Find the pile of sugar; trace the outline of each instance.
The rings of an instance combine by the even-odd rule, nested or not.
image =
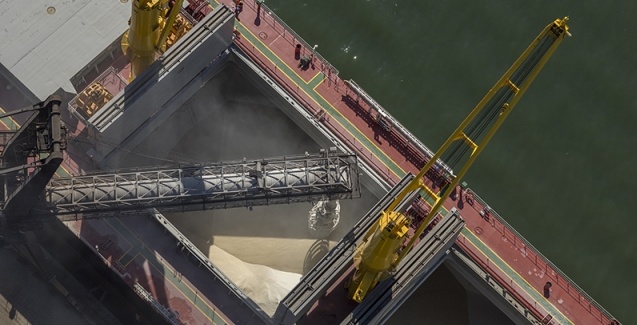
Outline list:
[[[299,282],[301,275],[296,273],[281,271],[262,265],[253,264],[242,261],[218,247],[213,245],[209,251],[209,259],[239,288],[268,314],[272,316],[280,302],[292,289]]]

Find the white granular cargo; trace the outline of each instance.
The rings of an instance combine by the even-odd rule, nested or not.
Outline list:
[[[281,271],[265,266],[261,265],[252,264],[244,262],[216,246],[211,246],[209,252],[209,258],[228,278],[267,313],[272,317],[279,303],[295,285],[299,282],[301,275],[296,273]]]

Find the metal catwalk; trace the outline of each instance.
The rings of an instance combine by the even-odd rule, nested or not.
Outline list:
[[[111,216],[117,216],[128,213],[134,213],[151,208],[158,208],[163,212],[201,210],[316,201],[325,196],[331,199],[347,199],[361,196],[358,178],[357,159],[355,155],[323,151],[318,154],[307,154],[299,156],[266,159],[250,161],[246,160],[206,165],[164,169],[140,170],[118,173],[98,174],[58,179],[52,180],[46,190],[47,209],[33,212],[37,214],[54,214],[65,220]]]

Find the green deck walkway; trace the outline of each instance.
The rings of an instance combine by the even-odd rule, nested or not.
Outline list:
[[[401,168],[336,109],[319,94],[315,89],[321,82],[322,78],[315,77],[308,83],[296,74],[296,72],[267,47],[264,43],[242,24],[238,24],[237,28],[243,37],[251,43],[262,54],[267,58],[310,98],[323,109],[346,130],[353,136],[369,151],[373,154],[399,178],[403,177],[407,173]],[[572,322],[561,313],[556,307],[534,288],[530,285],[524,279],[493,251],[472,233],[469,229],[464,228],[461,233],[493,263],[513,280],[519,288],[521,288],[540,305],[562,324],[572,324]]]

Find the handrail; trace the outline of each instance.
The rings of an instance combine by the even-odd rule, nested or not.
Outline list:
[[[178,245],[180,245],[190,253],[197,261],[202,266],[203,266],[215,276],[215,281],[218,280],[222,282],[225,287],[229,290],[229,294],[231,294],[250,308],[254,315],[263,319],[266,317],[262,309],[238,287],[218,268],[211,262],[209,258],[202,253],[191,241],[157,210],[153,208],[148,210],[148,215],[149,219],[154,220],[166,230],[168,234],[178,241]],[[222,318],[215,309],[213,312]],[[176,274],[176,268],[174,271]]]
[[[260,67],[278,82],[279,86],[283,87],[294,98],[301,103],[303,107],[319,121],[337,135],[340,140],[347,143],[350,148],[354,148],[362,159],[387,180],[392,180],[395,184],[395,177],[387,167],[374,161],[375,156],[370,152],[365,152],[363,147],[359,147],[346,136],[327,119],[323,118],[323,108],[308,103],[299,92],[299,87],[293,88],[277,73],[279,67],[275,64],[273,69],[261,60],[253,44],[251,49],[240,39],[234,42],[252,59],[258,62]],[[612,321],[614,317],[585,292],[558,268],[544,256],[501,217],[495,211],[490,210],[491,214],[495,216],[502,226],[502,233],[505,237],[507,227],[513,237],[514,245],[520,242],[535,253],[535,260],[531,259],[528,254],[524,254],[539,267],[537,256],[545,263],[544,268],[548,276],[549,267],[561,277],[562,281],[555,277],[556,283],[566,290],[572,297],[577,299],[581,306],[587,307],[582,299],[589,301],[588,310],[590,314],[603,322],[603,316]],[[267,22],[268,17],[271,17],[270,26],[276,30],[276,23],[284,29],[278,32],[293,45],[295,39],[309,47],[305,41],[301,38],[268,8],[262,3],[261,13],[263,20]],[[392,126],[396,126],[400,131],[400,135],[407,138],[408,145],[413,145],[425,154],[425,164],[431,157],[431,151],[402,126],[398,121],[385,111],[383,111],[390,119]],[[343,93],[337,85],[348,84],[338,77],[338,70],[335,74],[325,76],[334,84],[336,90]],[[472,191],[475,198],[483,207],[487,208],[488,204]],[[244,2],[255,11],[256,5],[254,0]],[[315,54],[326,66],[332,67],[324,58]],[[591,306],[600,311],[599,317],[593,313]],[[571,288],[575,290],[579,296],[573,296]],[[286,38],[285,35],[292,35],[292,41]],[[348,90],[346,86],[345,95]]]
[[[296,43],[302,44],[303,51],[313,48],[309,44],[292,29],[270,9],[265,4],[261,4],[261,15],[262,22],[268,23],[275,31],[279,32],[280,36],[292,45]],[[397,127],[401,136],[404,137],[407,143],[414,146],[425,154],[424,164],[433,156],[433,152],[415,137],[398,121],[385,110],[381,108],[382,112],[387,115],[387,118],[391,120],[393,126]],[[321,70],[326,78],[337,87],[342,84],[347,84],[339,76],[339,71],[317,52],[312,50],[316,59],[318,59],[322,64]],[[256,1],[251,0],[244,2],[248,7],[257,12],[257,6]],[[279,25],[282,29],[278,29]],[[354,80],[349,81],[353,83]],[[346,141],[351,142],[347,139]]]
[[[260,14],[262,21],[268,23],[275,31],[279,32],[279,35],[293,46],[301,43],[303,51],[307,50],[314,54],[315,59],[317,59],[324,65],[322,70],[332,75],[337,76],[340,72],[324,58],[311,46],[270,9],[263,2],[261,5]],[[258,5],[255,0],[247,0],[243,3],[257,13]],[[281,27],[278,30],[277,27]]]
[[[281,76],[279,76],[277,67],[275,64],[275,69],[270,68],[265,62],[258,57],[256,49],[248,47],[243,42],[235,40],[235,43],[252,59],[258,62],[260,67],[278,82],[279,86],[283,87],[289,94],[302,104],[302,105],[310,114],[314,116],[317,122],[319,122],[328,127],[331,132],[335,133],[339,140],[343,141],[349,144],[348,148],[354,148],[356,152],[363,161],[371,165],[372,169],[387,179],[394,179],[394,177],[391,173],[388,168],[384,168],[374,161],[375,156],[369,152],[365,152],[363,147],[359,147],[330,122],[329,118],[325,118],[322,107],[316,108],[315,105],[308,103],[298,91],[298,87],[295,89],[289,86]]]
[[[417,138],[392,115],[383,107],[377,102],[358,85],[354,80],[351,79],[345,82],[347,84],[357,93],[361,93],[363,96],[367,96],[376,110],[382,112],[383,116],[391,122],[390,124],[399,130],[400,134],[407,139],[408,143],[414,145],[423,152],[425,153],[425,163],[434,156],[434,152],[427,147]],[[445,169],[449,171],[451,170],[440,158],[438,162]]]
[[[529,304],[525,303],[526,299],[519,294],[513,287],[510,283],[513,280],[509,278],[510,281],[508,281],[502,277],[494,270],[490,266],[488,262],[488,257],[486,263],[474,252],[469,249],[467,249],[466,238],[461,234],[456,242],[459,246],[464,247],[462,251],[469,255],[468,257],[478,265],[478,267],[490,277],[492,278],[508,292],[519,303],[525,306],[532,313],[535,318],[540,320],[544,319],[547,315],[543,315],[535,306],[530,306]]]
[[[494,217],[489,220],[496,220],[502,226],[499,230],[494,221],[490,221],[495,229],[501,232],[502,236],[506,238],[518,249],[525,249],[524,256],[532,262],[540,269],[544,270],[546,275],[555,280],[555,284],[559,285],[563,289],[570,295],[577,300],[579,304],[589,311],[589,313],[601,321],[612,321],[614,317],[564,273],[518,232],[495,211],[480,197],[469,188],[475,200],[483,207],[489,207],[489,216]],[[591,308],[594,307],[599,311],[599,317]],[[533,253],[534,258],[530,257],[529,250]],[[507,231],[512,235],[507,237]],[[606,316],[606,320],[601,317]],[[544,265],[539,263],[541,261]]]
[[[285,89],[297,100],[320,122],[321,122],[337,135],[340,140],[348,143],[350,148],[355,148],[360,157],[367,163],[371,165],[376,172],[383,175],[394,182],[398,180],[384,164],[380,161],[376,162],[374,159],[379,160],[371,152],[367,152],[356,144],[356,139],[352,140],[331,123],[330,119],[325,119],[323,108],[308,103],[299,92],[299,87],[294,88],[290,87],[278,73],[277,65],[274,63],[274,70],[260,58],[254,46],[247,46],[240,38],[234,42],[254,60],[258,62],[261,68],[268,72],[268,74],[278,81],[280,86]],[[296,39],[309,47],[306,42],[299,36],[266,6],[262,3],[261,14],[262,22],[266,22],[285,39],[293,45]],[[384,111],[393,124],[400,129],[399,135],[403,137],[407,146],[412,147],[423,152],[422,163],[426,163],[430,158],[433,155],[431,151],[412,135],[392,116],[388,113]],[[340,85],[347,84],[342,79],[338,77],[338,71],[326,60],[321,56],[316,53],[314,58],[318,58],[323,64],[323,74],[335,87],[339,92],[347,94],[348,88],[343,91],[336,88]],[[256,2],[253,0],[243,2],[250,8],[256,11]],[[286,35],[292,35],[292,40],[286,38]],[[279,25],[282,29],[280,30],[276,29]]]

